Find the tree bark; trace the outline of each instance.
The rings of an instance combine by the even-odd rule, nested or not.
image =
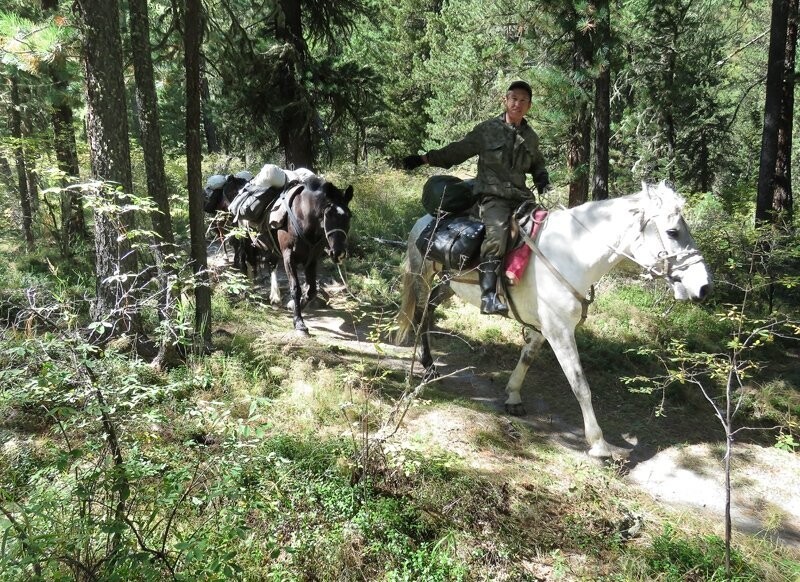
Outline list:
[[[22,107],[18,81],[16,75],[12,73],[9,77],[11,88],[11,134],[15,141],[14,151],[20,201],[20,206],[22,214],[22,229],[27,251],[32,252],[35,247],[32,226],[32,211],[30,193],[28,185],[26,162],[23,144],[23,129],[21,107]]]
[[[776,174],[776,166],[778,154],[778,136],[782,107],[783,80],[786,52],[790,0],[773,0],[770,31],[770,40],[767,65],[766,93],[764,111],[764,124],[763,128],[756,205],[755,219],[757,223],[771,222],[774,218],[772,210],[775,192]]]
[[[591,94],[591,81],[578,81],[574,91],[579,96],[576,100],[573,117],[570,126],[567,160],[570,177],[568,200],[569,207],[574,207],[587,201],[589,186],[589,169],[591,138],[591,120],[588,102],[586,96]],[[575,78],[586,78],[586,72],[590,64],[592,47],[589,37],[576,29],[573,33],[573,59],[572,66],[575,73]]]
[[[47,68],[49,77],[54,89],[50,115],[54,136],[54,146],[58,168],[65,175],[61,180],[62,191],[60,196],[61,218],[61,236],[62,252],[66,257],[71,254],[74,240],[79,237],[87,241],[88,235],[84,215],[84,210],[80,192],[65,187],[80,176],[80,172],[74,126],[74,115],[67,93],[71,78],[67,68],[66,59],[60,54],[59,58],[50,63]],[[42,0],[42,9],[46,12],[58,10],[58,0]]]
[[[53,127],[56,158],[59,170],[65,174],[61,182],[62,191],[60,196],[61,216],[61,236],[64,254],[69,255],[76,237],[88,239],[82,200],[79,192],[65,188],[69,183],[79,177],[80,171],[77,153],[77,146],[75,138],[73,109],[67,104],[62,102],[54,105],[51,115],[51,120]],[[54,82],[54,86],[58,91],[59,85]]]
[[[610,39],[610,9],[608,0],[597,0],[595,3],[597,18],[596,46],[594,51],[595,61],[600,67],[600,71],[595,81],[594,124],[595,133],[593,191],[592,196],[593,200],[600,200],[608,198],[609,192],[609,153],[610,131],[610,56],[611,52]]]
[[[202,119],[208,152],[213,153],[220,151],[219,141],[217,137],[216,125],[211,110],[211,106],[210,91],[208,81],[202,66],[204,59],[201,53],[201,72],[200,83],[201,93]]]
[[[303,167],[314,170],[314,151],[311,133],[311,121],[312,117],[309,113],[307,100],[302,95],[295,76],[295,67],[305,70],[303,63],[307,52],[303,36],[301,3],[297,0],[280,0],[279,9],[282,13],[282,19],[277,27],[277,39],[293,46],[293,55],[287,51],[283,52],[283,78],[279,88],[282,103],[286,104],[281,120],[279,132],[279,140],[285,154],[287,167]],[[294,59],[299,59],[300,63],[295,65]]]
[[[775,180],[772,204],[772,211],[785,213],[783,218],[786,224],[791,224],[793,215],[793,197],[791,179],[792,138],[794,102],[795,70],[798,18],[798,0],[790,0],[785,55],[783,71],[781,102],[781,111],[778,129]]]
[[[127,202],[132,189],[128,125],[117,0],[76,0],[75,5],[83,32],[83,52],[87,113],[87,132],[93,178],[103,183],[96,193],[101,200],[115,209]],[[94,213],[97,297],[92,312],[95,321],[105,320],[109,325],[97,339],[102,340],[135,329],[137,319],[129,295],[132,280],[137,268],[137,257],[129,242],[123,235],[133,227],[133,217],[131,212],[108,211],[96,206]]]
[[[186,75],[186,133],[187,179],[188,189],[192,268],[197,280],[195,287],[195,324],[196,332],[206,345],[210,344],[211,334],[211,296],[207,266],[207,250],[204,223],[201,166],[202,157],[200,135],[201,109],[200,79],[201,9],[201,0],[186,0],[184,19],[184,59]]]
[[[171,295],[172,285],[177,275],[172,257],[176,253],[168,195],[168,187],[163,154],[149,33],[149,22],[147,0],[129,0],[129,16],[136,94],[140,138],[144,156],[148,195],[156,205],[157,211],[150,214],[156,237],[152,247],[157,266],[160,290],[159,317],[161,321],[172,319],[174,300]],[[161,345],[155,361],[156,367],[163,367],[177,360],[174,343],[165,338]]]

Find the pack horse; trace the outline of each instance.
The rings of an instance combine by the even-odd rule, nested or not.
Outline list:
[[[585,319],[593,284],[627,258],[638,264],[651,276],[663,279],[670,285],[676,300],[702,301],[712,290],[711,275],[682,215],[684,200],[665,183],[654,186],[643,184],[640,192],[616,198],[585,203],[577,207],[551,212],[539,231],[536,242],[526,241],[533,251],[528,265],[517,284],[505,289],[514,317],[528,330],[519,360],[507,383],[505,407],[509,414],[525,415],[520,392],[523,381],[537,351],[546,340],[551,346],[581,408],[590,455],[600,457],[625,455],[627,451],[606,442],[593,410],[590,388],[582,367],[575,338],[575,328]],[[415,244],[419,235],[434,218],[427,215],[419,219],[411,231],[403,277],[402,303],[398,317],[398,339],[402,341],[414,331],[420,331],[420,361],[425,369],[425,378],[437,377],[430,347],[429,334],[436,306],[453,294],[476,306],[480,305],[477,269],[440,277],[442,266],[424,257]]]
[[[263,251],[271,272],[270,299],[274,304],[281,301],[276,272],[279,256],[283,262],[288,280],[294,328],[299,334],[308,334],[302,315],[302,309],[317,296],[317,266],[321,256],[326,255],[335,263],[342,261],[347,253],[347,241],[351,218],[349,204],[353,196],[353,187],[349,186],[344,190],[307,170],[285,171],[271,164],[266,164],[254,179],[243,179],[237,176],[212,176],[207,185],[205,211],[209,213],[223,212],[226,220],[230,219],[231,225],[247,232],[242,238],[234,235],[234,267],[245,273],[250,269],[256,276],[258,251]],[[301,285],[299,273],[302,269],[306,285]]]

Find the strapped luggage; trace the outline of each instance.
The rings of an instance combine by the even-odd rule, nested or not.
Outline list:
[[[281,187],[260,187],[250,183],[242,188],[237,194],[229,206],[229,210],[236,221],[241,219],[255,222],[260,220],[264,214],[267,207],[280,193],[282,189]]]
[[[416,242],[417,249],[427,258],[440,263],[448,270],[462,270],[474,266],[479,260],[480,249],[485,233],[485,227],[483,223],[463,216],[457,216],[431,221],[420,234]]]

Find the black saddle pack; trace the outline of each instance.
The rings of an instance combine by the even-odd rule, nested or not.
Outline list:
[[[248,183],[239,191],[230,204],[229,209],[235,220],[241,219],[253,222],[259,221],[264,215],[267,208],[280,194],[283,189],[279,187],[261,187],[254,184]]]
[[[475,179],[463,180],[451,175],[434,175],[429,178],[423,186],[422,203],[426,211],[433,216],[439,216],[445,213],[450,214],[458,214],[466,212],[477,203],[479,197],[474,191]]]
[[[481,244],[485,235],[485,227],[483,223],[472,219],[466,216],[456,216],[432,220],[421,233],[416,241],[416,245],[421,254],[429,259],[442,264],[448,270],[461,270],[473,267],[478,264]]]

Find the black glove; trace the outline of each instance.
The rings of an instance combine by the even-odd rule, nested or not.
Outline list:
[[[418,155],[413,155],[403,158],[403,168],[406,170],[411,171],[424,164],[422,156]]]

